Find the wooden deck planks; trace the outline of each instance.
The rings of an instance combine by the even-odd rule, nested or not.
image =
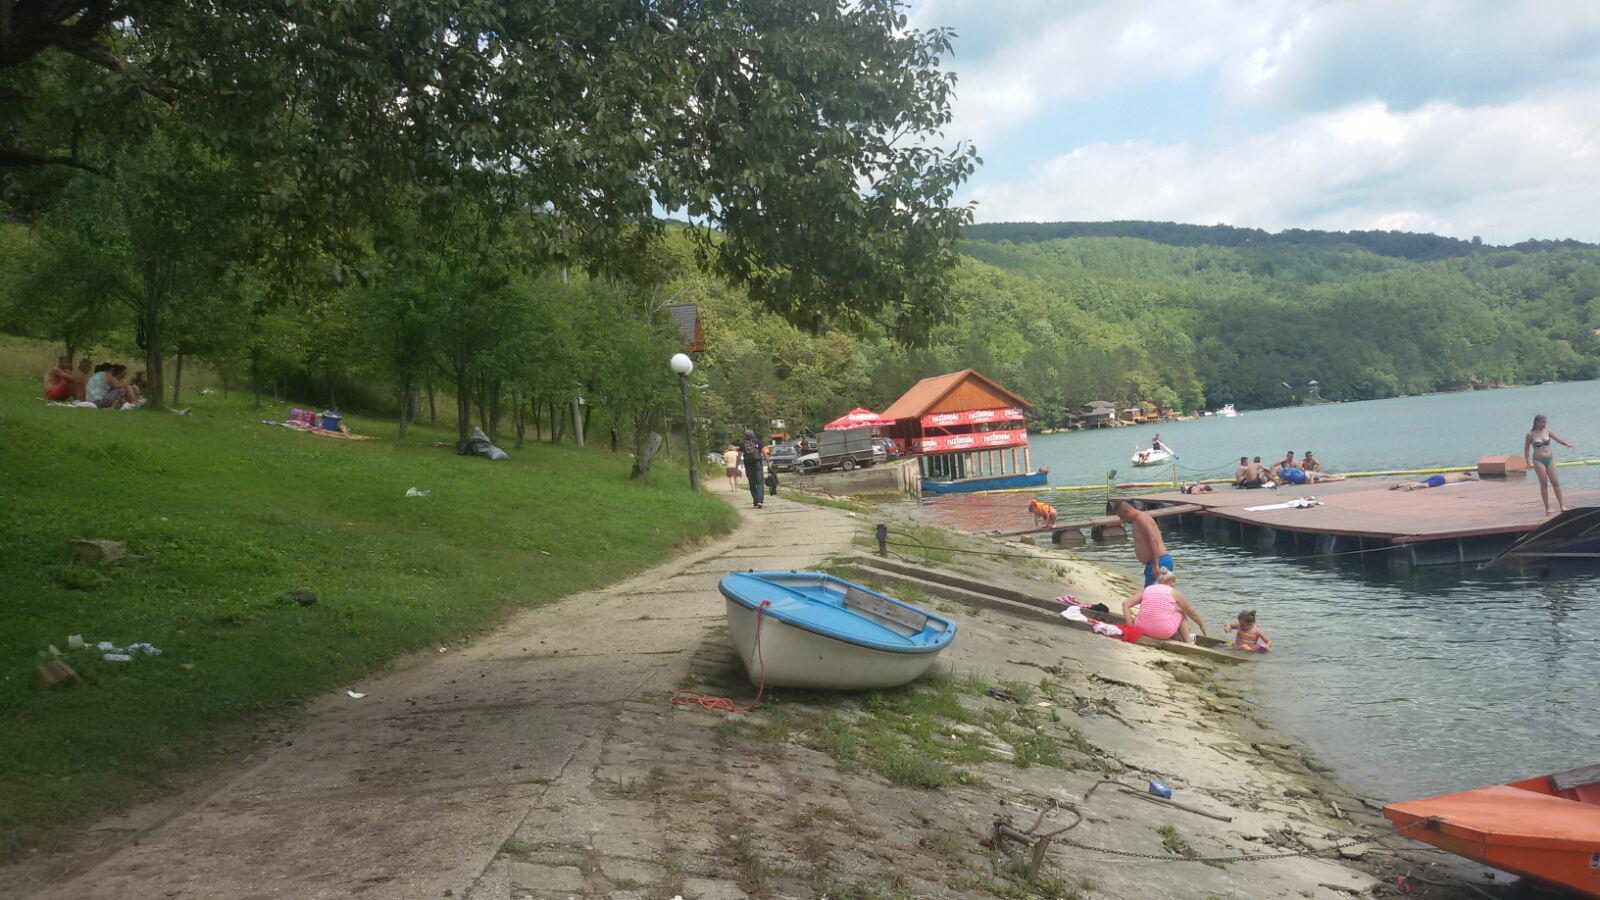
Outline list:
[[[1526,532],[1551,518],[1543,510],[1537,483],[1532,478],[1472,482],[1406,492],[1389,489],[1397,481],[1353,481],[1270,490],[1239,490],[1225,487],[1208,494],[1185,494],[1175,491],[1141,495],[1139,499],[1167,506],[1181,504],[1201,506],[1210,514],[1252,525],[1289,531],[1390,540],[1396,544]],[[1325,504],[1315,508],[1250,511],[1245,507],[1280,503],[1295,497],[1316,497]],[[1565,490],[1567,506],[1600,505],[1600,490]]]

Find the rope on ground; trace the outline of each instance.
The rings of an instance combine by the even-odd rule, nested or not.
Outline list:
[[[764,695],[765,679],[765,670],[760,638],[765,611],[771,606],[771,600],[763,600],[758,608],[754,639],[754,648],[758,661],[760,674],[757,694],[753,702],[746,706],[740,707],[729,697],[714,696],[702,691],[687,689],[679,689],[670,696],[668,702],[675,706],[699,705],[704,710],[713,712],[746,713],[759,706]]]

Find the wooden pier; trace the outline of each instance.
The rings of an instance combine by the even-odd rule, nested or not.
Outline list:
[[[1014,537],[1044,534],[1050,534],[1055,543],[1061,543],[1063,536],[1076,532],[1081,538],[1081,532],[1087,529],[1095,539],[1099,539],[1109,531],[1123,529],[1123,523],[1115,514],[1092,518],[1065,522],[1059,522],[1054,525],[1001,533],[999,537]],[[1194,504],[1163,505],[1148,511],[1155,519],[1168,518],[1201,511],[1202,506]]]
[[[1551,518],[1543,510],[1538,485],[1532,478],[1482,480],[1411,491],[1390,490],[1395,481],[1366,481],[1248,490],[1225,487],[1209,493],[1193,494],[1171,491],[1130,497],[1156,515],[1166,515],[1181,523],[1200,523],[1209,535],[1281,550],[1294,555],[1379,554],[1398,566],[1424,566],[1488,561],[1524,534]],[[1567,507],[1600,506],[1600,490],[1566,488]],[[1281,504],[1298,497],[1315,497],[1322,505],[1309,508],[1250,509]]]

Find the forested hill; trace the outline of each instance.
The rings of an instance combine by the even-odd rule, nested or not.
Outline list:
[[[1124,405],[1147,400],[1192,411],[1231,402],[1254,409],[1301,402],[1314,379],[1326,399],[1368,399],[1460,388],[1600,378],[1600,248],[1577,246],[1520,249],[1485,247],[1439,259],[1411,259],[1364,250],[1345,242],[1182,246],[1132,236],[965,241],[952,281],[950,321],[936,329],[928,346],[910,350],[878,337],[831,331],[810,335],[753,310],[741,292],[692,280],[678,289],[706,313],[712,418],[749,422],[777,418],[813,428],[857,404],[882,409],[918,378],[971,366],[991,375],[1035,404],[1034,426],[1058,426],[1086,402],[1103,398]]]
[[[958,323],[945,339],[1038,402],[1047,419],[1091,399],[1150,400],[1191,409],[1229,402],[1255,407],[1296,403],[1315,379],[1328,399],[1367,399],[1458,388],[1600,377],[1600,247],[1572,242],[1491,247],[1430,235],[1279,233],[1147,223],[1061,223],[1045,225],[989,226],[973,229],[961,248],[969,261],[957,275]],[[1151,228],[1152,237],[1047,237],[1052,230],[1112,230]],[[1353,238],[1396,241],[1379,252],[1357,246]]]
[[[1504,249],[1531,251],[1561,249],[1595,249],[1600,246],[1572,240],[1550,241],[1525,241],[1505,248],[1486,245],[1477,236],[1468,241],[1434,234],[1394,231],[1360,231],[1338,232],[1298,229],[1269,232],[1262,229],[1217,225],[1210,226],[1138,220],[1098,222],[1000,223],[972,225],[965,228],[965,236],[971,241],[1029,243],[1077,237],[1131,237],[1173,246],[1196,247],[1287,247],[1350,250],[1358,249],[1381,255],[1413,260],[1429,260],[1464,256]]]

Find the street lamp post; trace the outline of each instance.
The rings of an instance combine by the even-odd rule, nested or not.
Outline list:
[[[699,487],[698,467],[693,444],[692,432],[693,422],[688,387],[688,375],[693,371],[694,365],[693,360],[686,353],[677,353],[670,360],[670,367],[678,376],[680,390],[683,406],[686,447],[689,469],[689,478],[691,490],[698,491]]]

